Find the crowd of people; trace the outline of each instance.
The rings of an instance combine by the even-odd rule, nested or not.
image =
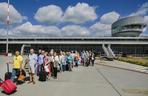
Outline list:
[[[58,72],[72,71],[73,69],[73,67],[84,66],[88,67],[89,66],[94,66],[95,56],[95,54],[91,51],[81,51],[83,52],[73,51],[65,52],[63,51],[57,52],[53,50],[53,49],[48,52],[49,51],[42,50],[40,49],[37,54],[35,53],[34,49],[31,48],[29,53],[27,56],[27,58],[24,63],[26,64],[23,64],[23,56],[20,55],[18,50],[15,52],[15,56],[13,58],[13,63],[12,61],[13,67],[11,80],[15,82],[21,77],[19,76],[26,72],[27,73],[28,73],[30,78],[28,84],[31,83],[35,84],[35,80],[34,77],[36,74],[39,78],[39,81],[45,81],[48,79],[52,78],[57,79],[57,76]]]

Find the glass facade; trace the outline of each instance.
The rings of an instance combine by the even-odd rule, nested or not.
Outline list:
[[[33,44],[32,43],[31,48],[34,48],[36,52],[40,49],[45,49],[43,50],[50,51],[48,50],[53,49],[57,51],[61,50],[64,51],[69,51],[74,50],[72,51],[78,50],[76,51],[91,50],[95,52],[95,53],[99,53],[104,54],[102,47],[102,45],[101,44],[97,45],[99,44],[86,45],[88,44]],[[139,56],[143,56],[148,55],[148,45],[111,45],[111,48],[115,54],[125,53],[127,54]],[[10,44],[9,47],[9,52],[14,53],[16,49],[17,50],[21,50],[21,48],[22,44]],[[5,53],[6,45],[4,44],[0,44],[0,54],[4,54]],[[28,53],[29,52],[29,48],[25,48],[25,53]]]

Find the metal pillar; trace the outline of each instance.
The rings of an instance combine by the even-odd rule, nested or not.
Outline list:
[[[25,45],[23,44],[21,48],[21,54],[22,56],[25,48],[26,47],[31,47],[31,45]]]

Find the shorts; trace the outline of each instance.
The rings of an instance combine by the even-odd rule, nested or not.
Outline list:
[[[30,73],[34,74],[35,72],[35,67],[33,63],[32,65],[28,65],[30,66],[29,70],[29,74]]]

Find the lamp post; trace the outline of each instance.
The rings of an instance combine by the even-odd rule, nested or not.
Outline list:
[[[9,8],[9,0],[8,0],[8,4],[7,15],[6,26],[7,24],[7,29],[6,40],[7,38],[6,43],[6,54],[8,54],[9,50],[9,44],[7,43],[9,43],[8,39],[9,41],[9,33],[8,35],[9,29],[10,19],[9,14],[10,16],[9,11],[10,11]]]

